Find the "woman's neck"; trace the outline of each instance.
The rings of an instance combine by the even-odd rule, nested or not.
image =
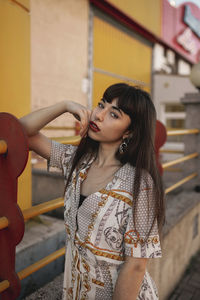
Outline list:
[[[116,159],[115,154],[119,146],[118,142],[116,145],[110,144],[108,144],[100,143],[98,151],[97,157],[94,162],[97,167],[115,166],[119,166],[122,164]]]

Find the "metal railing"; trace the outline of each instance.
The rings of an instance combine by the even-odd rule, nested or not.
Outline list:
[[[162,164],[162,168],[165,170],[170,167],[189,160],[196,158],[200,155],[196,152],[168,162]],[[172,191],[179,187],[185,183],[189,181],[198,176],[198,173],[195,172],[191,174],[182,179],[171,186],[165,189],[165,193],[167,194]],[[200,130],[198,129],[187,129],[179,130],[181,129],[177,130],[168,130],[167,132],[167,136],[189,135],[192,134],[199,134],[200,132]],[[176,150],[166,150],[168,151],[163,150],[162,152],[171,153],[183,153],[182,151]]]
[[[62,248],[54,252],[40,260],[24,269],[17,273],[19,279],[21,280],[25,278],[52,262],[65,254],[65,247]],[[8,288],[9,288],[10,284],[8,280],[3,280],[5,281],[0,282],[0,293],[4,291]]]
[[[168,130],[167,132],[167,136],[174,136],[183,135],[194,134],[198,134],[200,131],[199,129],[182,129],[178,130]]]
[[[197,157],[200,155],[196,152],[191,154],[190,154],[174,160],[169,162],[163,163],[162,166],[163,169],[167,169],[167,168],[183,162]]]
[[[170,187],[169,186],[166,190],[165,188],[165,194],[166,194],[172,191],[178,187],[189,181],[194,178],[199,174],[195,172],[193,173],[179,181],[175,184]]]
[[[45,130],[76,130],[76,127],[74,126],[46,126],[42,129]]]
[[[182,154],[185,152],[182,150],[168,149],[160,149],[160,151],[158,152],[163,153],[167,153],[178,154]]]
[[[0,154],[5,154],[7,151],[7,145],[6,141],[2,140],[0,140]]]
[[[42,214],[60,207],[63,207],[64,203],[64,198],[58,198],[47,202],[37,205],[23,211],[22,211],[25,222],[29,219]],[[61,256],[65,254],[65,246],[28,267],[21,271],[17,274],[20,280],[21,280],[40,269]],[[163,169],[167,169],[167,168],[175,165],[198,157],[200,155],[196,152],[191,154],[190,154],[178,159],[162,164]],[[191,180],[197,176],[196,171],[166,189],[165,192],[166,194],[172,191],[178,187]],[[196,129],[191,129],[189,130],[173,130],[167,131],[167,135],[170,136],[189,134],[199,134],[200,130]],[[65,138],[55,139],[63,143],[71,141],[71,143],[78,144],[80,140],[80,136],[76,136],[69,138]],[[5,217],[0,217],[0,229],[8,228],[9,224],[9,220]],[[4,291],[9,288],[10,284],[8,280],[3,280],[5,281],[0,282],[0,293]],[[5,141],[0,140],[0,154],[7,152],[7,146]],[[56,129],[52,126],[51,128],[47,128],[50,130]],[[178,153],[173,150],[169,150],[173,153]],[[57,127],[55,128],[63,129],[63,127]],[[69,129],[75,129],[70,127]]]

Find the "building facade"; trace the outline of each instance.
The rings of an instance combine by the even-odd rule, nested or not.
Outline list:
[[[94,0],[60,1],[50,0],[46,1],[34,0],[31,4],[31,64],[32,110],[65,99],[69,99],[77,101],[91,108],[96,105],[106,87],[111,84],[119,81],[132,83],[143,87],[151,93],[156,106],[159,119],[171,127],[175,122],[170,122],[159,103],[164,102],[169,106],[171,99],[162,99],[157,91],[157,87],[163,75],[169,75],[164,88],[168,85],[169,96],[173,91],[170,87],[171,78],[177,78],[178,86],[182,85],[188,80],[189,91],[195,91],[188,79],[192,65],[199,61],[200,38],[197,33],[200,20],[200,9],[197,1],[186,2],[182,1],[158,0],[148,1],[116,0],[100,1]],[[55,126],[62,126],[67,121],[64,115],[54,122]],[[67,119],[70,125],[74,123],[74,119],[68,116]],[[180,99],[173,97],[176,104]],[[58,131],[59,135],[64,133]]]

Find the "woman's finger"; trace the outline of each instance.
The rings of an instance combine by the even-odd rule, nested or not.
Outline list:
[[[81,119],[79,115],[75,113],[72,115],[79,121],[81,121]]]
[[[83,135],[88,129],[88,123],[83,123],[85,124],[81,126],[80,134]]]
[[[84,129],[86,130],[82,130],[80,133],[81,137],[83,137],[87,134],[88,128],[88,127]]]
[[[89,123],[91,115],[92,111],[91,113],[91,110],[87,110],[87,114],[88,122]]]
[[[80,126],[80,134],[81,136],[85,135],[86,131],[87,132],[90,119],[90,117],[91,111],[85,108],[80,109],[77,113],[73,113],[74,116],[80,123],[79,122]]]
[[[86,118],[81,125],[80,135],[83,136],[85,135],[88,130],[89,122],[89,120],[87,116],[84,117]]]
[[[89,116],[88,110],[84,110],[83,113],[83,120],[82,118],[83,123],[82,121],[84,128],[86,125],[86,128],[89,124],[90,119]]]

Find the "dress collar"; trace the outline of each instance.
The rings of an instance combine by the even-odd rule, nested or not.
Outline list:
[[[81,177],[83,181],[86,177],[87,175],[87,172],[89,168],[93,162],[95,158],[94,155],[90,160],[89,158],[89,162],[87,157],[87,155],[83,160],[81,164],[79,169],[80,173],[80,177]]]
[[[133,176],[134,170],[136,168],[132,167],[128,162],[121,167],[116,172],[114,176],[115,177],[120,178],[120,179],[125,181],[127,177]],[[96,157],[92,157],[88,162],[88,160],[86,156],[85,158],[81,164],[80,169],[80,176],[83,180],[87,176],[87,172],[89,168],[93,162],[95,158]]]

